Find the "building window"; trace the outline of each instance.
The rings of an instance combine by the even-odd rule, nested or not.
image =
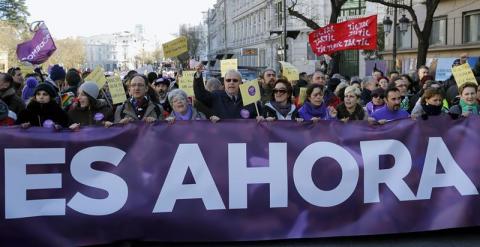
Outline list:
[[[432,25],[432,29],[430,37],[430,44],[433,45],[446,45],[447,41],[447,17],[445,16],[443,17],[438,17],[434,18]]]
[[[464,13],[463,17],[464,29],[463,31],[464,35],[464,43],[476,42],[480,42],[480,11],[474,11],[470,12]]]
[[[401,32],[399,26],[395,27],[397,28],[397,47],[400,49],[407,49],[412,48],[412,27],[413,26],[409,25],[406,32]],[[389,34],[392,35],[394,34]]]
[[[277,26],[280,27],[283,25],[283,12],[282,1],[280,1],[276,3],[277,22]]]

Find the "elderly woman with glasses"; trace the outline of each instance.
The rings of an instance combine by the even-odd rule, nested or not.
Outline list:
[[[360,99],[361,91],[355,86],[350,86],[345,89],[344,98],[344,102],[337,107],[337,118],[345,122],[352,120],[367,120],[368,114],[359,103]]]
[[[173,109],[170,115],[166,120],[170,122],[177,120],[202,120],[206,119],[205,115],[197,110],[197,109],[190,104],[188,100],[188,96],[183,90],[179,89],[171,90],[168,96],[168,100],[171,104]]]
[[[275,83],[272,91],[271,100],[265,104],[264,111],[264,117],[267,121],[280,120],[295,120],[300,121],[300,119],[295,104],[292,103],[292,97],[293,89],[291,85],[287,80],[283,79],[278,79]],[[261,118],[257,118],[258,120],[262,120]]]

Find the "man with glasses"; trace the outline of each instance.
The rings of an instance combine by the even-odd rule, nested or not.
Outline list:
[[[210,92],[205,89],[202,74],[203,65],[201,64],[196,67],[196,72],[194,76],[194,93],[197,100],[204,104],[212,110],[213,114],[210,118],[211,121],[215,122],[221,119],[255,118],[257,115],[254,104],[247,105],[244,108],[239,87],[242,82],[241,74],[235,70],[229,70],[224,77],[224,91],[216,91]],[[260,104],[257,105],[261,111]]]
[[[270,68],[263,70],[260,78],[261,94],[261,101],[264,102],[268,102],[273,99],[271,99],[272,92],[276,79],[276,72],[272,69]]]
[[[147,95],[148,87],[148,78],[143,75],[137,74],[133,76],[128,85],[128,91],[130,98],[126,100],[123,104],[116,109],[114,121],[119,124],[127,124],[134,121],[143,121],[149,123],[153,123],[157,121],[163,119],[163,115],[161,107],[153,102]],[[106,122],[104,126],[109,127],[113,124],[110,122]]]

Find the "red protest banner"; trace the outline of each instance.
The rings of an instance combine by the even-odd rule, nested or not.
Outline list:
[[[316,55],[331,54],[337,51],[346,50],[372,50],[377,49],[377,16],[373,14],[373,16],[351,20],[336,24],[330,24],[315,31],[309,34],[309,42],[312,49]]]

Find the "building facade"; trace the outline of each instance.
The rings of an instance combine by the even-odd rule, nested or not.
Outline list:
[[[441,0],[435,12],[430,40],[430,45],[427,58],[427,65],[435,67],[437,62],[442,59],[452,59],[459,58],[462,53],[466,53],[471,57],[480,57],[480,1],[460,0]],[[397,34],[397,67],[405,73],[415,70],[418,44],[417,36],[410,24],[407,32]],[[423,1],[413,0],[413,7],[418,17],[421,30],[425,21],[426,7]],[[392,61],[393,35],[388,35],[385,42],[386,50],[384,54],[384,59]],[[399,9],[399,17],[404,13],[408,19],[412,20],[410,15]]]
[[[208,26],[208,65],[211,70],[219,70],[221,59],[237,58],[239,68],[260,71],[265,68],[279,69],[278,61],[282,61],[283,55],[282,36],[280,32],[283,31],[283,8],[281,0],[256,0],[252,1],[242,0],[218,0],[213,9],[209,10],[206,22]],[[287,60],[300,70],[311,74],[319,63],[318,58],[312,54],[308,44],[308,34],[312,31],[300,20],[287,14],[287,31],[298,31],[297,39],[287,38]],[[321,25],[325,25],[328,21],[330,10],[330,5],[328,1],[308,0],[299,0],[295,9],[314,20]]]
[[[123,70],[129,70],[137,68],[143,65],[141,59],[141,54],[145,52],[146,40],[144,37],[144,30],[142,25],[135,25],[135,32],[126,31],[109,34],[99,35],[83,38],[86,49],[86,62],[85,67],[93,69],[97,66],[101,66],[107,71],[112,71],[116,69]]]

